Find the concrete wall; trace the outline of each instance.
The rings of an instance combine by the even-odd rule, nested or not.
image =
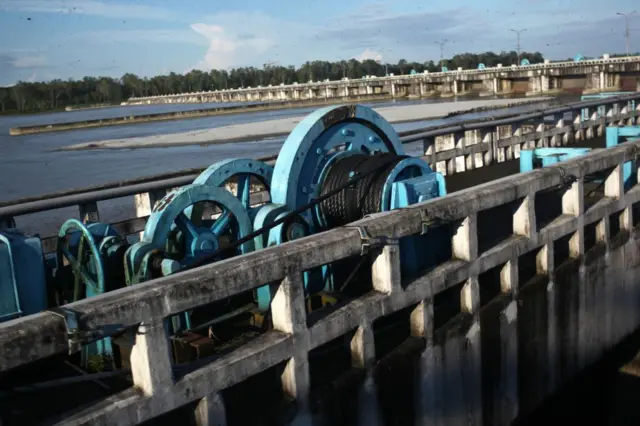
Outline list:
[[[399,311],[407,312],[406,334],[419,343],[413,394],[416,424],[505,424],[528,411],[544,397],[637,327],[640,322],[639,247],[640,234],[633,207],[640,201],[640,185],[625,192],[622,185],[622,164],[635,160],[640,141],[591,154],[555,166],[495,181],[395,212],[379,214],[347,226],[282,245],[68,305],[83,329],[96,329],[108,324],[139,325],[130,360],[134,387],[64,418],[64,424],[133,425],[194,401],[200,424],[225,425],[224,390],[272,367],[283,365],[279,380],[284,395],[297,401],[289,423],[308,426],[320,417],[308,401],[311,391],[309,352],[337,338],[345,338],[352,368],[362,373],[353,393],[356,424],[377,425],[388,415],[376,385],[380,370],[390,355],[380,357],[375,322]],[[183,311],[251,290],[265,283],[275,283],[276,293],[272,308],[274,329],[236,349],[178,374],[172,367],[161,319]],[[370,246],[372,290],[339,308],[312,319],[305,314],[302,271],[362,254],[362,232],[365,228]],[[0,324],[0,372],[68,350],[64,319],[51,313],[43,313]],[[440,232],[451,255],[414,277],[402,276],[398,240],[424,231],[425,224],[429,228],[423,239]],[[594,204],[586,204],[585,176],[598,171],[609,171],[604,187],[605,197]],[[452,305],[442,300],[455,300],[453,315],[443,315],[439,307]],[[243,406],[250,411],[253,401],[248,398]],[[556,215],[548,219],[550,206]]]

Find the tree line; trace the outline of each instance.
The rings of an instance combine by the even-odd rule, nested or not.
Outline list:
[[[262,68],[248,67],[208,71],[194,70],[184,74],[173,73],[147,78],[128,73],[119,78],[105,77],[85,77],[80,80],[54,80],[46,82],[25,82],[21,81],[10,87],[0,88],[0,113],[27,113],[62,109],[68,106],[87,106],[97,104],[117,104],[131,97],[155,96],[188,92],[208,91],[306,82],[310,81],[337,80],[344,78],[360,78],[368,75],[383,76],[387,74],[402,75],[414,71],[420,73],[424,71],[435,72],[446,66],[451,70],[461,67],[465,69],[475,69],[481,62],[487,67],[495,66],[500,63],[506,66],[517,63],[518,54],[514,51],[497,53],[489,52],[478,54],[469,53],[459,54],[439,63],[430,60],[423,63],[402,59],[395,64],[385,63],[369,59],[361,61],[354,59],[336,62],[324,61],[307,62],[299,67],[265,64]],[[520,56],[528,59],[531,64],[544,62],[540,52],[522,52]]]

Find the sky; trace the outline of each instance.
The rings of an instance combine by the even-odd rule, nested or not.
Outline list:
[[[615,13],[638,11],[629,18],[632,51],[640,51],[640,1],[632,0],[419,0],[48,0],[0,0],[0,85],[9,85],[19,81],[35,81],[102,76],[119,77],[128,72],[143,76],[152,76],[172,72],[183,73],[193,69],[225,69],[242,66],[262,67],[266,63],[297,66],[310,60],[373,59],[385,62],[439,60],[441,47],[435,42],[446,40],[444,52],[445,59],[457,53],[512,50],[516,49],[516,34],[508,29],[526,29],[521,35],[521,50],[542,52],[547,59],[563,59],[581,52],[585,57],[625,51],[624,18]]]

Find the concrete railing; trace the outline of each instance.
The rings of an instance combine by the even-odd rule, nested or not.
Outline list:
[[[224,425],[224,409],[219,392],[282,362],[287,363],[282,376],[282,391],[297,402],[297,419],[303,421],[311,416],[308,401],[310,389],[309,352],[340,336],[349,336],[353,367],[364,371],[361,424],[375,424],[376,409],[373,374],[377,364],[373,321],[407,308],[409,333],[427,344],[420,356],[416,387],[418,423],[425,424],[457,418],[480,425],[485,417],[492,424],[505,424],[527,411],[640,325],[639,240],[633,206],[640,201],[640,185],[624,192],[622,165],[638,158],[640,142],[631,142],[542,169],[495,181],[411,207],[366,218],[348,226],[67,305],[83,330],[99,330],[108,325],[139,326],[131,357],[133,387],[67,418],[65,424],[135,424],[198,400],[197,417],[215,416]],[[203,362],[181,376],[174,375],[162,320],[172,315],[252,290],[267,283],[277,283],[272,309],[273,329],[226,355]],[[313,321],[306,317],[302,273],[306,270],[361,254],[365,242],[371,245],[372,291]],[[65,319],[50,313],[42,313],[0,324],[0,372],[69,350]],[[445,230],[448,236],[442,250],[450,250],[449,259],[435,265],[416,278],[403,277],[400,271],[399,239],[424,232],[425,225],[430,231]],[[460,303],[456,319],[439,325],[438,298],[453,291]],[[590,206],[584,190],[592,173],[605,173],[604,197]],[[551,190],[558,196],[555,216],[542,223],[540,215],[549,216]]]
[[[574,103],[507,118],[464,123],[450,126],[418,130],[400,133],[402,143],[423,143],[424,160],[429,162],[432,168],[449,175],[518,158],[520,148],[568,145],[577,140],[589,139],[603,134],[604,126],[620,124],[633,124],[640,115],[640,93],[619,97]],[[134,196],[135,217],[114,223],[115,228],[124,235],[138,234],[143,230],[153,205],[165,195],[170,189],[192,183],[202,169],[189,169],[168,174],[45,195],[39,197],[0,203],[0,224],[13,224],[16,218],[34,213],[77,206],[80,219],[89,218],[96,221],[101,217],[98,206],[98,202]],[[55,251],[57,239],[56,235],[43,238],[45,252]],[[275,161],[276,155],[258,159],[271,164]],[[255,202],[264,202],[264,194],[255,194]],[[586,110],[588,120],[582,119]],[[545,118],[555,119],[551,124]],[[637,105],[636,110],[630,107]]]
[[[506,119],[499,119],[489,123],[479,123],[434,130],[420,133],[405,138],[405,142],[422,141],[426,159],[435,170],[449,175],[518,158],[520,150],[529,148],[565,146],[575,142],[604,135],[604,128],[610,125],[634,125],[640,115],[640,105],[631,100],[625,100],[600,105],[580,103],[572,107],[551,108],[542,112],[537,112]],[[640,99],[640,94],[633,94],[632,99]],[[548,116],[552,122],[545,120]]]
[[[604,59],[604,58],[575,62],[575,61],[532,64],[530,65],[522,65],[515,67],[506,66],[500,67],[487,67],[483,69],[451,70],[444,72],[422,73],[394,76],[386,76],[371,78],[365,78],[331,81],[318,81],[310,83],[287,84],[287,85],[244,88],[196,92],[190,92],[178,94],[138,97],[132,97],[127,101],[141,101],[172,97],[208,95],[212,94],[235,93],[240,93],[273,89],[274,90],[304,89],[315,88],[330,85],[337,85],[337,86],[377,81],[390,81],[407,78],[415,79],[418,78],[439,78],[449,76],[461,75],[486,74],[498,72],[504,73],[517,72],[529,70],[535,70],[599,65],[631,63],[640,62],[640,56],[625,57]]]

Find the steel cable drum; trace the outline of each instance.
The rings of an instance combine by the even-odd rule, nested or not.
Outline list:
[[[390,174],[406,157],[388,153],[381,153],[370,156],[359,154],[337,159],[331,166],[322,183],[321,195],[331,192],[347,183],[353,175],[363,174],[367,176],[334,196],[323,201],[319,207],[320,222],[327,228],[332,228],[348,224],[370,214],[377,213],[384,210],[383,199],[385,187]]]
[[[334,158],[355,154],[370,155],[377,153],[390,153],[404,156],[404,150],[399,137],[391,125],[373,109],[358,105],[340,105],[323,108],[309,115],[298,124],[284,142],[275,165],[271,185],[271,199],[273,203],[285,205],[291,210],[307,204],[320,194],[323,175],[327,167]],[[311,227],[311,231],[315,232],[321,228],[316,209],[306,211],[302,215]]]

